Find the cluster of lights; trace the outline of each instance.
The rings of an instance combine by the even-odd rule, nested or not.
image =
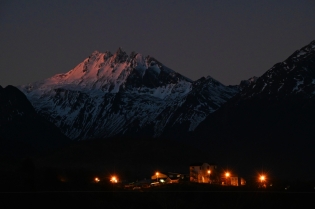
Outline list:
[[[266,176],[264,175],[260,175],[259,178],[260,181],[263,182],[266,180]],[[228,172],[226,172],[225,175],[226,178],[230,177],[230,173]],[[208,173],[210,173],[209,170]]]
[[[260,182],[262,183],[266,181],[266,176],[264,175],[260,175],[259,178]],[[119,182],[118,181],[117,177],[116,176],[112,176],[110,180],[110,182],[115,183]],[[100,182],[100,179],[97,177],[95,177],[94,180],[96,183]],[[225,175],[226,178],[230,177],[230,173],[228,172],[226,172]],[[156,180],[158,181],[159,172],[154,173],[156,174]],[[211,174],[211,170],[209,170],[207,171],[209,175]]]
[[[112,176],[110,180],[110,182],[115,183],[119,182],[118,181],[118,180],[116,176]],[[95,176],[94,181],[96,183],[100,182],[100,180],[97,176],[96,178]]]

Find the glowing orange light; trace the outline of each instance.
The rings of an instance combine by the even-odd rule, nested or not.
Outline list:
[[[99,182],[101,180],[97,177],[93,180],[95,180],[95,182]]]
[[[229,171],[228,173],[227,171],[225,174],[226,177],[229,177],[230,175]]]
[[[156,180],[158,183],[158,178],[159,172],[156,172]]]
[[[260,178],[261,181],[264,181],[265,180],[265,176],[263,175],[261,175]]]
[[[113,183],[117,183],[118,180],[117,179],[115,176],[113,176],[110,181]]]
[[[212,173],[211,172],[211,170],[208,170],[208,174]]]

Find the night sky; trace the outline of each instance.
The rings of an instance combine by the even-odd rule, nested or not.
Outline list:
[[[20,1],[16,0],[0,1],[0,85],[4,87],[9,84],[14,85],[25,84],[47,78],[59,73],[64,73],[69,71],[96,50],[103,52],[108,50],[114,53],[120,46],[129,54],[133,51],[152,56],[170,68],[193,80],[209,75],[226,85],[237,84],[242,80],[255,76],[260,76],[275,64],[284,60],[295,51],[315,40],[315,0],[263,0],[259,1],[247,0],[161,0],[157,1],[139,0],[105,0],[101,1],[85,0],[40,1],[30,0]]]

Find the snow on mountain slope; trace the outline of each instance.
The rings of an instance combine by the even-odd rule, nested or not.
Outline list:
[[[283,62],[275,64],[275,65],[260,77],[253,82],[242,90],[242,98],[249,98],[260,95],[270,95],[278,98],[282,98],[292,94],[302,93],[309,97],[313,97],[315,93],[315,41],[313,41],[306,46],[295,52]]]
[[[133,52],[128,56],[120,47],[114,55],[109,52],[101,53],[96,51],[81,63],[67,73],[59,74],[45,80],[25,85],[19,87],[26,95],[39,113],[51,121],[62,130],[64,134],[73,139],[82,139],[114,136],[142,132],[150,127],[150,135],[156,137],[161,135],[166,129],[181,123],[189,123],[188,129],[192,130],[209,114],[219,107],[238,91],[234,88],[225,86],[209,77],[194,82],[170,69],[152,57],[145,57],[140,54]]]

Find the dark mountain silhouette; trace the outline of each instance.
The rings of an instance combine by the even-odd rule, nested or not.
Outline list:
[[[65,173],[71,173],[71,171],[82,170],[89,171],[104,178],[109,179],[111,175],[116,175],[122,180],[126,180],[133,181],[151,177],[156,172],[177,172],[187,174],[189,173],[189,165],[193,162],[213,162],[208,153],[190,146],[184,143],[173,140],[165,140],[149,138],[139,138],[119,137],[114,138],[100,139],[95,139],[73,142],[71,145],[59,150],[53,154],[40,159],[37,163],[40,167],[47,167],[58,168]]]
[[[242,82],[242,91],[226,103],[218,110],[205,119],[191,136],[196,144],[205,148],[211,150],[212,154],[224,164],[233,164],[239,167],[241,171],[249,170],[254,171],[255,167],[259,173],[262,169],[282,178],[294,178],[304,180],[308,178],[312,178],[314,172],[315,154],[313,150],[315,143],[315,95],[315,40],[308,45],[297,51],[284,61],[275,65],[259,78],[252,79],[247,82]]]
[[[1,156],[12,157],[17,157],[15,158],[32,156],[52,150],[69,142],[69,139],[60,132],[58,128],[37,114],[31,104],[23,93],[15,87],[9,85],[4,88],[0,86],[0,144],[1,142],[0,150]]]

